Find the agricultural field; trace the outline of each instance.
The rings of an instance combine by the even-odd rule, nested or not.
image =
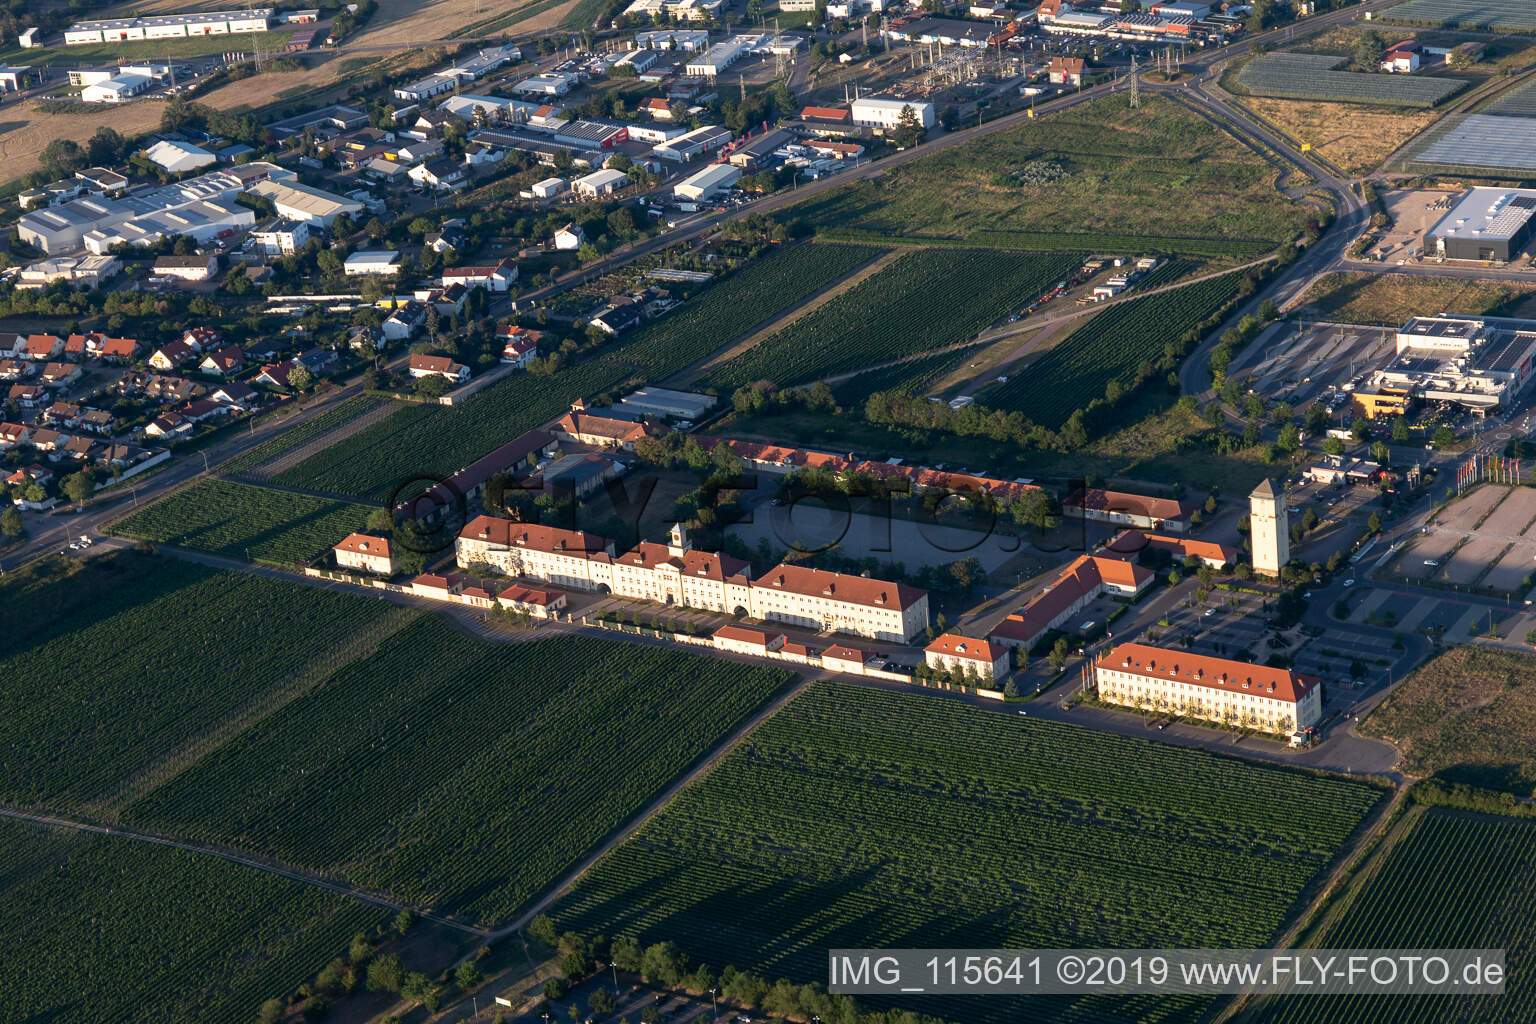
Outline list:
[[[1274,52],[1255,57],[1236,76],[1237,86],[1257,96],[1367,104],[1379,106],[1430,108],[1466,86],[1466,81],[1447,77],[1363,73],[1333,70],[1345,61],[1340,56],[1292,52]]]
[[[1067,251],[1177,251],[1192,255],[1222,256],[1206,250],[1210,240],[1234,243],[1249,255],[1256,240],[1272,248],[1295,235],[1315,211],[1277,195],[1274,168],[1260,156],[1191,111],[1159,97],[1145,98],[1137,110],[1117,95],[892,168],[877,180],[854,182],[792,209],[822,229],[853,229],[892,237],[935,237],[991,246],[1047,250],[1033,236],[1061,234]],[[1042,176],[1061,175],[1040,184],[1022,184],[1009,173],[1043,167]],[[1192,248],[1169,248],[1189,239]]]
[[[372,508],[364,505],[221,479],[203,479],[111,524],[113,534],[262,563],[289,566],[305,564],[349,534],[362,529]]]
[[[389,915],[377,906],[216,858],[123,839],[47,829],[26,823],[0,820],[0,945],[0,959],[16,968],[5,981],[7,1021],[68,1021],[72,1024],[159,1024],[170,1021],[196,1021],[200,1024],[250,1024],[263,1000],[294,989],[329,959],[345,952],[352,934],[373,932]]]
[[[550,913],[560,928],[677,943],[699,963],[730,964],[801,982],[824,978],[828,947],[1263,947],[1297,908],[1298,900],[1383,795],[1378,787],[974,708],[941,699],[816,681],[584,876]],[[910,998],[902,1007],[964,1021],[1179,1021],[1196,1019],[1201,1005],[1179,1000]]]
[[[1411,316],[1443,311],[1465,314],[1527,315],[1536,296],[1536,284],[1506,281],[1479,281],[1358,272],[1326,274],[1317,280],[1306,294],[1306,301],[1296,312],[1297,318],[1345,323],[1399,327]]]
[[[1077,410],[1086,408],[1093,399],[1104,397],[1110,384],[1129,389],[1143,364],[1157,363],[1165,354],[1165,346],[1176,342],[1181,334],[1213,316],[1238,297],[1244,274],[1235,272],[1158,294],[1112,305],[1066,337],[1006,383],[990,386],[977,396],[978,404],[1021,412],[1034,422],[1055,430]]]
[[[1365,175],[1375,170],[1385,159],[1438,119],[1439,114],[1432,111],[1364,107],[1356,104],[1286,100],[1254,96],[1244,98],[1243,104],[1300,143],[1310,144],[1313,150],[1350,175]]]
[[[1536,951],[1529,922],[1536,913],[1536,822],[1433,808],[1415,808],[1394,829],[1394,840],[1352,888],[1345,891],[1308,947],[1333,949],[1406,948],[1503,948],[1509,965],[1527,964]],[[1352,1024],[1368,1020],[1373,1024],[1496,1024],[1531,1019],[1536,1012],[1536,984],[1524,970],[1512,969],[1503,996],[1458,997],[1453,994],[1415,997],[1315,996],[1266,1000],[1238,1018],[1245,1024]]]
[[[7,607],[38,611],[37,620],[8,621],[22,629],[0,631],[0,750],[0,800],[15,805],[72,808],[108,795],[146,765],[175,752],[270,689],[322,665],[355,633],[376,626],[387,609],[377,601],[285,584],[247,574],[215,571],[178,559],[122,552],[99,557],[66,574],[9,573],[1,594]]]
[[[888,366],[856,374],[831,386],[838,404],[847,407],[861,407],[865,398],[871,394],[884,391],[907,391],[917,394],[925,394],[944,377],[974,356],[976,350],[968,349],[959,352],[949,351],[928,354]]]
[[[379,406],[383,399],[364,395],[348,399],[329,411],[304,422],[220,464],[219,471],[226,473],[247,473],[268,461],[305,443],[310,440]]]
[[[1479,112],[1486,114],[1528,118],[1536,118],[1536,80],[1503,93],[1487,106]]]
[[[1378,19],[1417,27],[1437,27],[1512,33],[1536,33],[1536,9],[1526,0],[1409,0],[1377,14]]]
[[[273,477],[273,483],[355,496],[364,500],[383,502],[398,485],[414,482],[419,491],[423,475],[438,477],[451,474],[524,432],[564,413],[575,398],[594,396],[624,381],[631,374],[619,365],[599,360],[576,364],[549,377],[520,373],[505,378],[457,406],[448,407],[432,404],[411,404]]]
[[[861,246],[803,244],[784,247],[707,288],[679,308],[640,329],[609,356],[610,360],[627,364],[657,382],[706,357],[784,310],[794,307],[828,285],[879,255],[882,250]]]
[[[1015,308],[1026,304],[1076,267],[1081,255],[1047,255],[939,248],[915,250],[726,363],[712,369],[703,381],[724,391],[765,378],[781,385],[807,383],[832,375],[963,342]]]
[[[1462,783],[1529,796],[1536,787],[1536,769],[1528,755],[1536,741],[1536,656],[1523,652],[1459,646],[1441,654],[1412,672],[1362,723],[1359,732],[1389,742],[1401,752],[1400,770],[1415,776],[1434,776],[1451,783]]]
[[[784,670],[718,661],[668,648],[633,646],[574,636],[506,645],[469,638],[438,617],[425,615],[385,640],[373,656],[354,661],[126,810],[124,819],[150,828],[245,848],[395,894],[402,900],[473,920],[503,921],[639,809],[794,677]]]

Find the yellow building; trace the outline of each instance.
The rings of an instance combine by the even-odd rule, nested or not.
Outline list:
[[[1352,400],[1352,408],[1369,420],[1383,416],[1404,415],[1411,409],[1414,397],[1411,390],[1399,388],[1383,387],[1374,392],[1354,392]]]
[[[958,668],[962,673],[990,680],[1003,679],[1009,674],[1010,649],[1002,644],[946,632],[937,638],[925,648],[925,662],[929,667],[948,672]]]
[[[394,571],[391,543],[389,539],[353,532],[333,548],[336,564],[344,568],[354,568],[387,576],[392,575]]]

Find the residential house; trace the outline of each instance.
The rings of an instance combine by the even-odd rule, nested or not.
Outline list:
[[[1080,87],[1083,83],[1085,68],[1085,61],[1081,58],[1058,56],[1052,58],[1048,73],[1050,83],[1074,87]]]
[[[181,340],[199,352],[206,352],[218,346],[222,340],[221,332],[205,327],[196,327],[185,330]]]
[[[229,406],[203,398],[189,403],[177,412],[188,420],[195,424],[226,415],[231,411]]]
[[[207,355],[198,366],[200,371],[207,374],[219,376],[227,376],[244,368],[245,364],[244,356],[239,346],[226,346]]]
[[[464,248],[469,238],[461,227],[445,225],[441,231],[429,232],[423,237],[424,247],[438,253],[444,253]]]
[[[552,431],[559,437],[580,443],[602,447],[618,447],[632,451],[637,440],[644,437],[666,432],[666,428],[645,423],[603,416],[585,411],[584,403],[577,402],[580,408],[575,408],[557,420]]]
[[[252,380],[253,384],[263,384],[285,390],[290,389],[289,377],[292,372],[299,367],[298,363],[292,360],[285,360],[275,364],[264,365]]]
[[[503,259],[495,265],[470,266],[447,268],[443,271],[442,280],[446,287],[458,282],[466,287],[483,287],[494,293],[505,293],[518,280],[518,266],[515,260]]]
[[[506,325],[498,330],[497,337],[505,343],[500,361],[524,369],[530,360],[538,355],[538,345],[543,336],[542,332],[528,329],[517,325]]]
[[[610,336],[616,337],[632,329],[645,319],[644,310],[637,302],[607,308],[593,318],[588,322]]]
[[[80,425],[81,409],[78,404],[56,401],[42,412],[43,421],[56,428],[73,429]]]
[[[501,592],[497,597],[497,601],[503,608],[513,612],[524,613],[536,618],[549,618],[552,612],[565,608],[568,602],[565,594],[559,592],[528,587],[520,584],[514,584]]]
[[[185,437],[191,434],[193,427],[193,423],[176,412],[168,412],[154,419],[143,430],[145,436],[172,440]]]
[[[100,357],[105,360],[112,360],[121,364],[125,364],[132,361],[137,356],[139,349],[139,344],[136,340],[123,338],[104,338],[101,343],[100,352]]]
[[[34,374],[36,367],[33,363],[12,359],[0,360],[0,381],[17,381]]]
[[[715,649],[735,653],[762,656],[766,656],[781,649],[787,641],[785,634],[729,624],[718,628],[711,636],[712,644]]]
[[[455,384],[462,384],[470,379],[470,367],[455,362],[448,357],[414,354],[409,359],[409,370],[410,376],[417,379],[426,377],[439,376]]]
[[[373,536],[361,533],[351,533],[340,543],[333,547],[336,564],[344,568],[354,568],[387,576],[392,575],[395,569],[391,542],[389,538]]]
[[[420,186],[440,191],[448,191],[460,188],[465,182],[465,166],[447,159],[440,159],[417,165],[410,170],[409,177]]]
[[[99,441],[90,437],[77,435],[68,439],[61,449],[67,456],[83,462],[91,461],[93,456],[101,445]]]
[[[254,388],[242,382],[230,382],[221,385],[210,392],[208,398],[214,402],[237,407],[248,412],[259,403],[260,395]]]
[[[383,323],[381,329],[384,338],[388,341],[408,340],[421,328],[426,318],[427,306],[423,303],[412,300],[398,306]]]
[[[47,334],[28,335],[25,341],[22,355],[26,358],[36,361],[56,360],[64,353],[64,340],[56,336]]]
[[[300,220],[280,219],[265,227],[252,231],[250,237],[250,247],[266,255],[290,255],[302,249],[312,235],[311,225],[306,221]]]
[[[0,448],[8,449],[27,442],[31,439],[32,429],[23,423],[5,422],[0,424]]]
[[[580,248],[585,241],[585,236],[580,226],[573,223],[569,223],[556,232],[553,239],[555,249],[563,251],[573,251]]]
[[[115,427],[115,418],[111,412],[98,409],[87,409],[80,416],[80,429],[102,436],[110,435]]]
[[[40,382],[47,385],[62,387],[72,384],[79,380],[84,373],[78,364],[63,362],[48,362],[43,368],[39,376]]]
[[[147,363],[151,368],[165,372],[173,370],[194,356],[197,351],[193,346],[184,341],[174,341],[154,350]]]

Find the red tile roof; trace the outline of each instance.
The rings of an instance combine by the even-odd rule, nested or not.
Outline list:
[[[1176,500],[1101,489],[1074,492],[1066,501],[1064,507],[1142,515],[1158,520],[1175,520],[1185,518],[1195,507]]]
[[[410,355],[409,365],[410,369],[457,375],[465,368],[448,357],[417,354]]]
[[[334,546],[334,550],[388,558],[391,554],[391,539],[378,537],[360,533],[351,533],[341,542]]]
[[[1153,576],[1152,571],[1118,556],[1084,554],[1068,564],[1046,590],[1037,595],[1020,610],[1009,615],[992,630],[991,634],[1024,643],[1033,643],[1063,613],[1097,588],[1106,583],[1125,588],[1138,587]]]
[[[975,661],[991,665],[1007,653],[1007,648],[999,644],[994,644],[984,640],[952,633],[945,633],[937,638],[925,648],[925,652],[945,655],[951,657]]]
[[[620,444],[633,442],[643,437],[660,432],[658,428],[643,423],[609,417],[578,411],[571,411],[560,418],[553,427],[556,431],[572,436],[599,436]]]
[[[851,115],[849,109],[815,106],[805,106],[800,113],[801,119],[814,120],[823,120],[841,122],[848,121]]]
[[[500,592],[498,599],[512,603],[543,605],[548,605],[556,602],[562,595],[558,592],[544,590],[515,584]]]
[[[863,664],[873,657],[872,652],[842,644],[836,644],[827,648],[822,654],[822,661],[833,660]]]
[[[783,563],[762,576],[755,585],[762,587],[869,607],[908,608],[926,596],[926,591],[900,583],[883,581],[860,576],[826,571],[788,563]]]
[[[766,649],[771,638],[779,634],[771,634],[761,630],[729,624],[720,627],[713,633],[712,637],[736,642],[749,643]]]
[[[600,561],[610,560],[607,550],[611,542],[597,535],[481,515],[472,520],[460,530],[458,537],[510,548],[515,547]]]
[[[423,498],[431,498],[434,508],[445,507],[485,484],[493,475],[507,470],[526,460],[529,455],[554,440],[553,435],[543,430],[530,430],[484,456],[437,485],[397,505],[394,511],[397,516],[407,513]]]
[[[1235,548],[1212,542],[1151,533],[1137,530],[1127,530],[1117,535],[1104,545],[1104,551],[1125,558],[1134,558],[1142,549],[1149,548],[1165,550],[1178,559],[1192,555],[1206,563],[1216,565],[1225,565],[1236,561],[1238,554]]]
[[[1115,647],[1101,656],[1096,664],[1102,668],[1133,673],[1153,678],[1197,685],[1228,692],[1249,693],[1253,695],[1295,703],[1321,682],[1318,677],[1300,674],[1291,670],[1161,648],[1137,643],[1126,643]]]
[[[666,563],[674,564],[683,576],[721,581],[738,578],[745,582],[744,574],[749,567],[748,562],[726,555],[694,550],[685,551],[681,557],[673,556],[666,544],[651,542],[642,542],[615,559],[617,563],[644,568]]]

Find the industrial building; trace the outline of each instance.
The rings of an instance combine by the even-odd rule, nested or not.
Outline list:
[[[689,60],[686,65],[686,73],[691,76],[699,76],[709,79],[714,79],[725,69],[745,55],[751,48],[750,41],[741,36],[734,36],[711,47],[703,54]]]
[[[620,401],[616,409],[636,418],[651,416],[660,418],[699,421],[718,403],[718,398],[706,394],[686,392],[650,386],[640,388]]]
[[[1439,255],[1448,259],[1508,262],[1524,250],[1536,228],[1536,190],[1487,187],[1474,187],[1467,190],[1444,216],[1425,234],[1425,253]]]
[[[704,126],[683,134],[653,149],[653,155],[661,159],[677,162],[686,162],[723,148],[732,140],[733,134],[729,129],[718,126]]]
[[[1536,321],[1483,316],[1443,315],[1411,318],[1396,334],[1396,357],[1352,395],[1355,410],[1368,418],[1404,413],[1418,401],[1446,403],[1479,414],[1510,407],[1529,385],[1536,356]]]
[[[709,200],[720,192],[730,188],[740,179],[742,172],[740,168],[727,164],[714,164],[700,170],[674,186],[674,193],[679,199],[697,202]]]
[[[731,164],[747,171],[755,171],[772,162],[771,157],[776,151],[793,142],[797,141],[797,137],[782,129],[771,129],[745,142],[730,154],[728,159]]]
[[[115,42],[267,32],[274,18],[274,9],[261,8],[248,10],[124,18],[77,22],[64,31],[65,45],[79,45]]]
[[[278,216],[287,220],[307,223],[313,227],[328,227],[340,214],[354,216],[363,210],[363,203],[293,181],[269,181],[257,182],[250,189],[250,193],[270,199]]]
[[[708,48],[708,31],[700,29],[674,29],[639,32],[634,38],[634,45],[639,48],[657,51],[679,51],[689,53],[698,52]]]
[[[595,198],[611,194],[628,185],[628,175],[622,171],[605,169],[596,171],[576,179],[572,184],[573,191],[579,196],[585,198]]]
[[[894,129],[898,125],[903,110],[910,108],[923,129],[929,129],[935,125],[936,119],[934,103],[875,97],[865,97],[852,102],[850,106],[851,118],[854,124],[883,130]]]
[[[157,85],[156,79],[134,74],[119,74],[111,77],[103,81],[86,86],[79,95],[80,102],[88,103],[118,103],[147,91]]]

